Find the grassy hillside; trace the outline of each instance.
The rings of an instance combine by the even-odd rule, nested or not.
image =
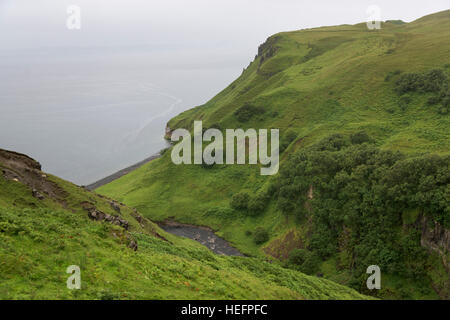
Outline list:
[[[446,156],[450,149],[449,91],[448,78],[450,71],[450,11],[445,11],[402,25],[395,21],[383,23],[381,30],[369,31],[365,24],[335,26],[280,33],[269,38],[258,50],[258,54],[239,78],[206,104],[187,111],[172,119],[168,125],[169,129],[184,128],[192,130],[194,120],[202,120],[206,128],[279,128],[281,137],[281,174],[288,164],[295,165],[295,160],[289,160],[291,155],[312,148],[336,134],[346,138],[360,135],[369,137],[366,141],[380,152],[399,151],[405,159],[433,154]],[[210,226],[245,253],[255,256],[269,255],[285,260],[297,249],[313,250],[310,243],[311,235],[320,224],[313,204],[300,222],[295,213],[286,213],[279,207],[282,201],[294,203],[299,200],[293,197],[280,200],[279,177],[260,177],[258,167],[246,165],[216,165],[211,168],[192,165],[174,166],[168,151],[164,156],[98,190],[102,194],[113,197],[139,209],[145,216],[157,220],[173,218],[181,222]],[[431,260],[419,267],[427,275],[406,275],[391,268],[393,262],[386,262],[389,267],[382,290],[376,294],[386,298],[439,298],[448,298],[449,290],[448,272],[441,261],[448,264],[448,254],[444,249],[443,253],[430,252]],[[351,261],[342,263],[342,255],[352,255],[362,239],[355,236],[351,245],[330,255],[322,256],[314,272],[360,289],[364,286],[361,279],[362,265],[357,270]],[[410,235],[400,217],[406,212],[421,212],[420,200],[404,205],[411,208],[392,208],[390,230],[383,229],[401,238],[401,230]],[[440,204],[435,210],[448,219],[448,203],[450,199],[447,179],[436,183],[435,188],[443,188]],[[233,208],[233,197],[243,193],[249,194],[255,214]],[[326,229],[338,229],[332,241],[336,242],[346,234],[342,230],[355,231],[346,225],[322,225]],[[418,225],[421,214],[411,214],[410,224],[416,233],[423,227]],[[420,234],[411,240],[413,249],[422,250]],[[332,202],[337,215],[346,215],[345,209]],[[259,234],[267,232],[268,241],[255,239],[255,233]],[[265,203],[258,207],[259,200]]]
[[[0,299],[364,299],[365,297],[350,289],[327,280],[308,276],[259,259],[250,258],[217,256],[196,242],[168,234],[131,208],[40,171],[40,164],[25,156],[0,150]],[[66,288],[67,275],[66,268],[71,265],[78,265],[81,269],[81,290],[70,290]],[[107,217],[100,222],[94,218],[102,215]]]

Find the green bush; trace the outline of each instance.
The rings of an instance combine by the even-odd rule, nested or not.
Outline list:
[[[434,69],[424,73],[410,73],[404,74],[397,80],[396,85],[396,90],[398,94],[403,94],[409,92],[413,92],[417,91],[438,93],[449,80],[447,74],[442,70],[438,69]]]
[[[249,200],[248,205],[248,211],[249,215],[256,216],[260,214],[265,210],[268,200],[267,194],[263,192],[259,192],[253,197]]]
[[[245,192],[240,192],[238,193],[233,195],[230,202],[230,206],[234,209],[239,210],[246,210],[248,207],[249,202],[250,198],[249,194]]]
[[[269,235],[267,231],[261,227],[259,227],[255,230],[254,235],[254,242],[259,245],[264,243],[268,241],[269,239]]]
[[[406,73],[401,76],[396,82],[396,90],[399,95],[409,92],[413,92],[419,90],[423,85],[423,79],[422,75],[415,73]]]
[[[304,273],[311,275],[317,273],[319,266],[321,262],[320,258],[314,253],[305,249],[295,249],[290,252],[288,260],[288,265]]]
[[[361,131],[351,135],[350,138],[352,144],[360,144],[371,141],[370,140],[370,138],[368,134],[364,131]]]
[[[306,260],[308,253],[309,252],[305,249],[293,249],[289,254],[288,263],[294,266],[301,266]]]
[[[257,107],[250,104],[245,104],[245,105],[239,108],[234,114],[239,122],[248,122],[251,118],[255,116],[255,115],[262,114],[266,111],[261,107]]]
[[[291,129],[290,130],[289,128],[283,136],[280,142],[280,149],[279,147],[280,152],[283,152],[297,137],[297,133]]]

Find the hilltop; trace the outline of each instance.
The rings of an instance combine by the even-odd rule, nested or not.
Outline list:
[[[249,165],[177,166],[172,163],[169,150],[162,157],[99,189],[99,193],[110,196],[136,208],[146,217],[160,221],[171,217],[181,222],[209,226],[246,254],[257,257],[272,256],[292,268],[324,276],[369,294],[364,288],[365,268],[370,264],[380,265],[384,273],[383,289],[375,294],[383,298],[449,298],[448,268],[449,230],[449,140],[450,9],[407,23],[393,21],[383,22],[381,30],[368,30],[365,23],[318,28],[275,34],[259,47],[256,57],[237,79],[207,103],[182,113],[168,122],[167,137],[177,128],[191,129],[195,120],[202,120],[204,127],[223,130],[229,128],[280,128],[280,174],[270,178],[259,175],[259,167]]]

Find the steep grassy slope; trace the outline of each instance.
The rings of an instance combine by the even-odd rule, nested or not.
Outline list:
[[[348,136],[362,132],[370,137],[371,143],[381,151],[400,151],[408,157],[430,154],[448,154],[450,149],[448,106],[448,83],[441,99],[436,96],[442,94],[424,90],[408,90],[399,93],[399,82],[409,73],[421,74],[437,69],[448,76],[450,69],[450,10],[425,17],[408,24],[382,23],[382,30],[368,31],[365,24],[336,26],[281,33],[271,37],[261,46],[255,59],[237,80],[205,105],[184,112],[169,122],[168,129],[185,128],[192,130],[194,120],[202,120],[206,128],[279,128],[281,137],[281,169],[285,166],[290,155],[314,145],[333,134]],[[309,220],[300,222],[280,210],[278,195],[270,186],[279,178],[259,176],[259,167],[246,165],[204,167],[192,165],[174,166],[168,151],[163,157],[98,190],[102,194],[109,195],[137,208],[147,217],[158,220],[175,217],[178,221],[210,226],[245,253],[257,256],[268,254],[286,259],[292,249],[306,247],[311,230]],[[425,284],[419,279],[404,279],[402,275],[390,274],[380,295],[391,298],[436,298],[433,281],[427,280]],[[251,195],[268,194],[270,200],[256,216],[230,208],[230,199],[239,192],[246,192]],[[328,257],[316,271],[343,283],[349,283],[355,270],[344,268],[335,257]],[[444,287],[443,297],[448,296],[448,271],[436,261],[431,268],[437,274],[440,290]],[[255,243],[253,235],[259,226],[268,232],[270,240],[266,244]],[[394,234],[403,228],[400,220]],[[420,247],[420,239],[416,239],[413,246]],[[314,220],[314,210],[312,210],[310,220]],[[359,288],[364,284],[358,283],[353,286]]]
[[[326,280],[313,277],[253,258],[234,258],[215,255],[196,242],[170,235],[129,207],[85,190],[72,184],[41,172],[39,164],[26,156],[0,150],[0,299],[317,299],[364,299],[365,297],[350,289]],[[81,269],[81,290],[70,290],[66,288],[66,267],[77,264]],[[101,221],[95,221],[103,214],[105,218]]]

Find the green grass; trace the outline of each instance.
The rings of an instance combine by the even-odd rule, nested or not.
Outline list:
[[[148,220],[142,227],[133,217],[133,209],[121,205],[121,216],[130,222],[130,230],[126,231],[122,228],[108,223],[92,221],[81,207],[81,202],[90,201],[101,211],[114,215],[118,214],[110,207],[109,200],[53,176],[48,177],[66,192],[62,204],[49,198],[41,201],[32,197],[30,189],[21,183],[7,180],[0,174],[0,275],[0,299],[363,299],[367,298],[353,290],[329,281],[308,276],[259,259],[251,258],[218,256],[196,242],[166,233]],[[81,290],[70,290],[65,287],[68,276],[65,272],[69,265],[78,265],[81,269]],[[138,242],[138,248],[136,252],[127,247],[131,238]],[[155,232],[169,240],[164,241],[154,236]]]
[[[182,128],[192,129],[194,120],[202,120],[205,128],[219,123],[221,128],[280,128],[281,138],[290,129],[299,135],[281,156],[281,167],[288,155],[299,149],[309,146],[334,133],[350,134],[364,130],[375,139],[376,146],[386,150],[397,150],[411,156],[430,153],[447,154],[450,149],[450,121],[448,116],[440,115],[437,106],[427,106],[428,94],[413,93],[411,102],[405,110],[400,109],[400,98],[394,90],[399,74],[395,72],[422,72],[438,68],[449,71],[450,31],[450,11],[445,11],[408,23],[384,23],[381,30],[369,31],[364,24],[327,27],[280,33],[269,38],[260,53],[240,77],[206,104],[184,112],[171,120],[168,125],[171,129]],[[247,232],[263,226],[269,233],[272,241],[294,227],[302,229],[303,225],[281,215],[273,202],[257,217],[248,217],[240,212],[218,216],[205,214],[213,208],[228,208],[231,196],[241,190],[253,194],[269,185],[273,177],[261,177],[257,166],[216,166],[210,170],[194,165],[174,166],[170,159],[169,151],[164,156],[113,182],[100,188],[98,192],[120,200],[139,209],[146,217],[157,220],[172,217],[181,222],[210,226],[243,252],[258,257],[265,255],[262,249],[269,244],[257,246]],[[246,122],[239,122],[235,115],[236,110],[248,103],[264,109],[263,113],[254,116]]]

